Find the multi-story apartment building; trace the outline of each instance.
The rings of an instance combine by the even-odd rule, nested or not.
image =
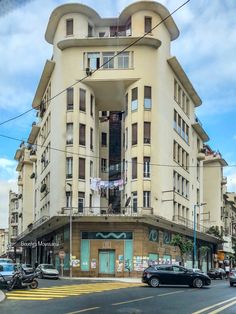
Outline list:
[[[172,17],[161,22],[170,12],[162,5],[152,1],[140,1],[127,6],[117,18],[103,19],[90,7],[80,4],[66,4],[58,7],[51,14],[45,36],[47,42],[53,45],[53,57],[46,62],[33,102],[33,107],[38,113],[39,121],[33,125],[28,141],[34,148],[32,185],[34,224],[18,237],[18,242],[36,239],[46,242],[47,247],[27,248],[27,258],[36,259],[40,262],[53,262],[59,267],[59,249],[65,252],[64,267],[66,272],[69,268],[70,253],[80,266],[72,269],[74,275],[123,275],[129,270],[135,275],[151,260],[157,262],[180,262],[180,253],[170,244],[172,234],[179,233],[189,238],[193,237],[193,207],[203,202],[203,144],[209,138],[195,115],[195,108],[201,105],[201,100],[176,57],[171,56],[171,42],[178,37],[179,31]],[[212,266],[212,254],[218,241],[215,237],[208,235],[200,222],[203,206],[198,206],[197,221],[197,246],[208,245],[207,268]],[[69,230],[69,214],[74,217],[71,224],[74,230]],[[192,265],[193,258],[191,254],[187,258],[187,265]],[[70,232],[73,239],[71,251],[69,246]],[[52,241],[59,246],[49,245]]]
[[[204,201],[208,205],[204,207],[204,213],[203,218],[206,224],[210,227],[213,234],[219,234],[225,242],[221,247],[223,251],[223,249],[231,251],[231,238],[226,231],[225,218],[225,209],[224,198],[223,196],[226,191],[227,178],[223,176],[223,168],[228,165],[226,161],[223,158],[220,152],[212,150],[209,145],[204,145],[205,155],[205,160],[203,161],[203,165],[204,169],[203,174]],[[218,258],[219,262],[223,262],[224,258],[224,254],[221,254],[219,250],[218,254]]]
[[[9,240],[8,239],[8,229],[0,229],[0,257],[4,257],[7,256],[8,244]]]

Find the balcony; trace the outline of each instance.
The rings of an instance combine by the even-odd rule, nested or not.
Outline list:
[[[139,207],[135,209],[136,208],[128,207],[122,207],[118,209],[109,209],[107,205],[107,207],[82,207],[78,209],[77,207],[71,207],[73,208],[68,207],[64,207],[57,213],[60,215],[70,216],[70,210],[72,210],[72,215],[75,216],[108,216],[106,215],[113,216],[125,216],[129,217],[130,216],[134,216],[153,215],[153,208],[149,208]]]
[[[19,186],[23,186],[23,181],[21,176],[18,176],[18,183],[17,181],[18,185]]]
[[[195,116],[195,120],[193,124],[192,125],[193,129],[198,133],[201,138],[202,138],[203,142],[205,142],[209,141],[209,137],[203,128],[202,124],[201,122],[197,116]]]
[[[221,181],[221,185],[226,185],[227,183],[227,177],[223,176]]]
[[[194,223],[193,221],[178,215],[174,215],[173,217],[173,221],[186,227],[192,229],[194,229]],[[206,233],[209,228],[206,227],[200,224],[196,223],[196,229],[199,233],[200,232]]]
[[[205,150],[204,149],[200,149],[197,155],[198,162],[199,161],[201,161],[205,159]]]

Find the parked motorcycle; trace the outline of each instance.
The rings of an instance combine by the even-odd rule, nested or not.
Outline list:
[[[18,289],[22,288],[29,287],[32,289],[36,289],[38,287],[37,274],[34,273],[30,274],[26,274],[22,271],[21,271],[17,270],[19,271],[14,272],[13,276],[8,281],[2,274],[1,277],[1,282],[9,292],[11,290],[14,288],[18,288]]]

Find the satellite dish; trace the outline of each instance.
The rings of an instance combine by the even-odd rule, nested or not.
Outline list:
[[[35,173],[33,172],[30,177],[31,179],[35,178]]]
[[[41,194],[42,193],[46,190],[47,186],[46,184],[43,184],[40,189]]]
[[[127,201],[126,199],[125,207],[129,207],[128,206],[131,200],[131,197],[128,197]]]

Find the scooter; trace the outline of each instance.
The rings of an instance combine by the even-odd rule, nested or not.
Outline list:
[[[10,291],[14,288],[21,288],[30,287],[31,289],[35,289],[38,287],[37,274],[34,273],[30,274],[24,274],[23,271],[18,271],[20,270],[16,271],[15,271],[11,279],[10,280],[6,280],[2,274],[1,277],[1,282],[5,287],[8,291]]]

